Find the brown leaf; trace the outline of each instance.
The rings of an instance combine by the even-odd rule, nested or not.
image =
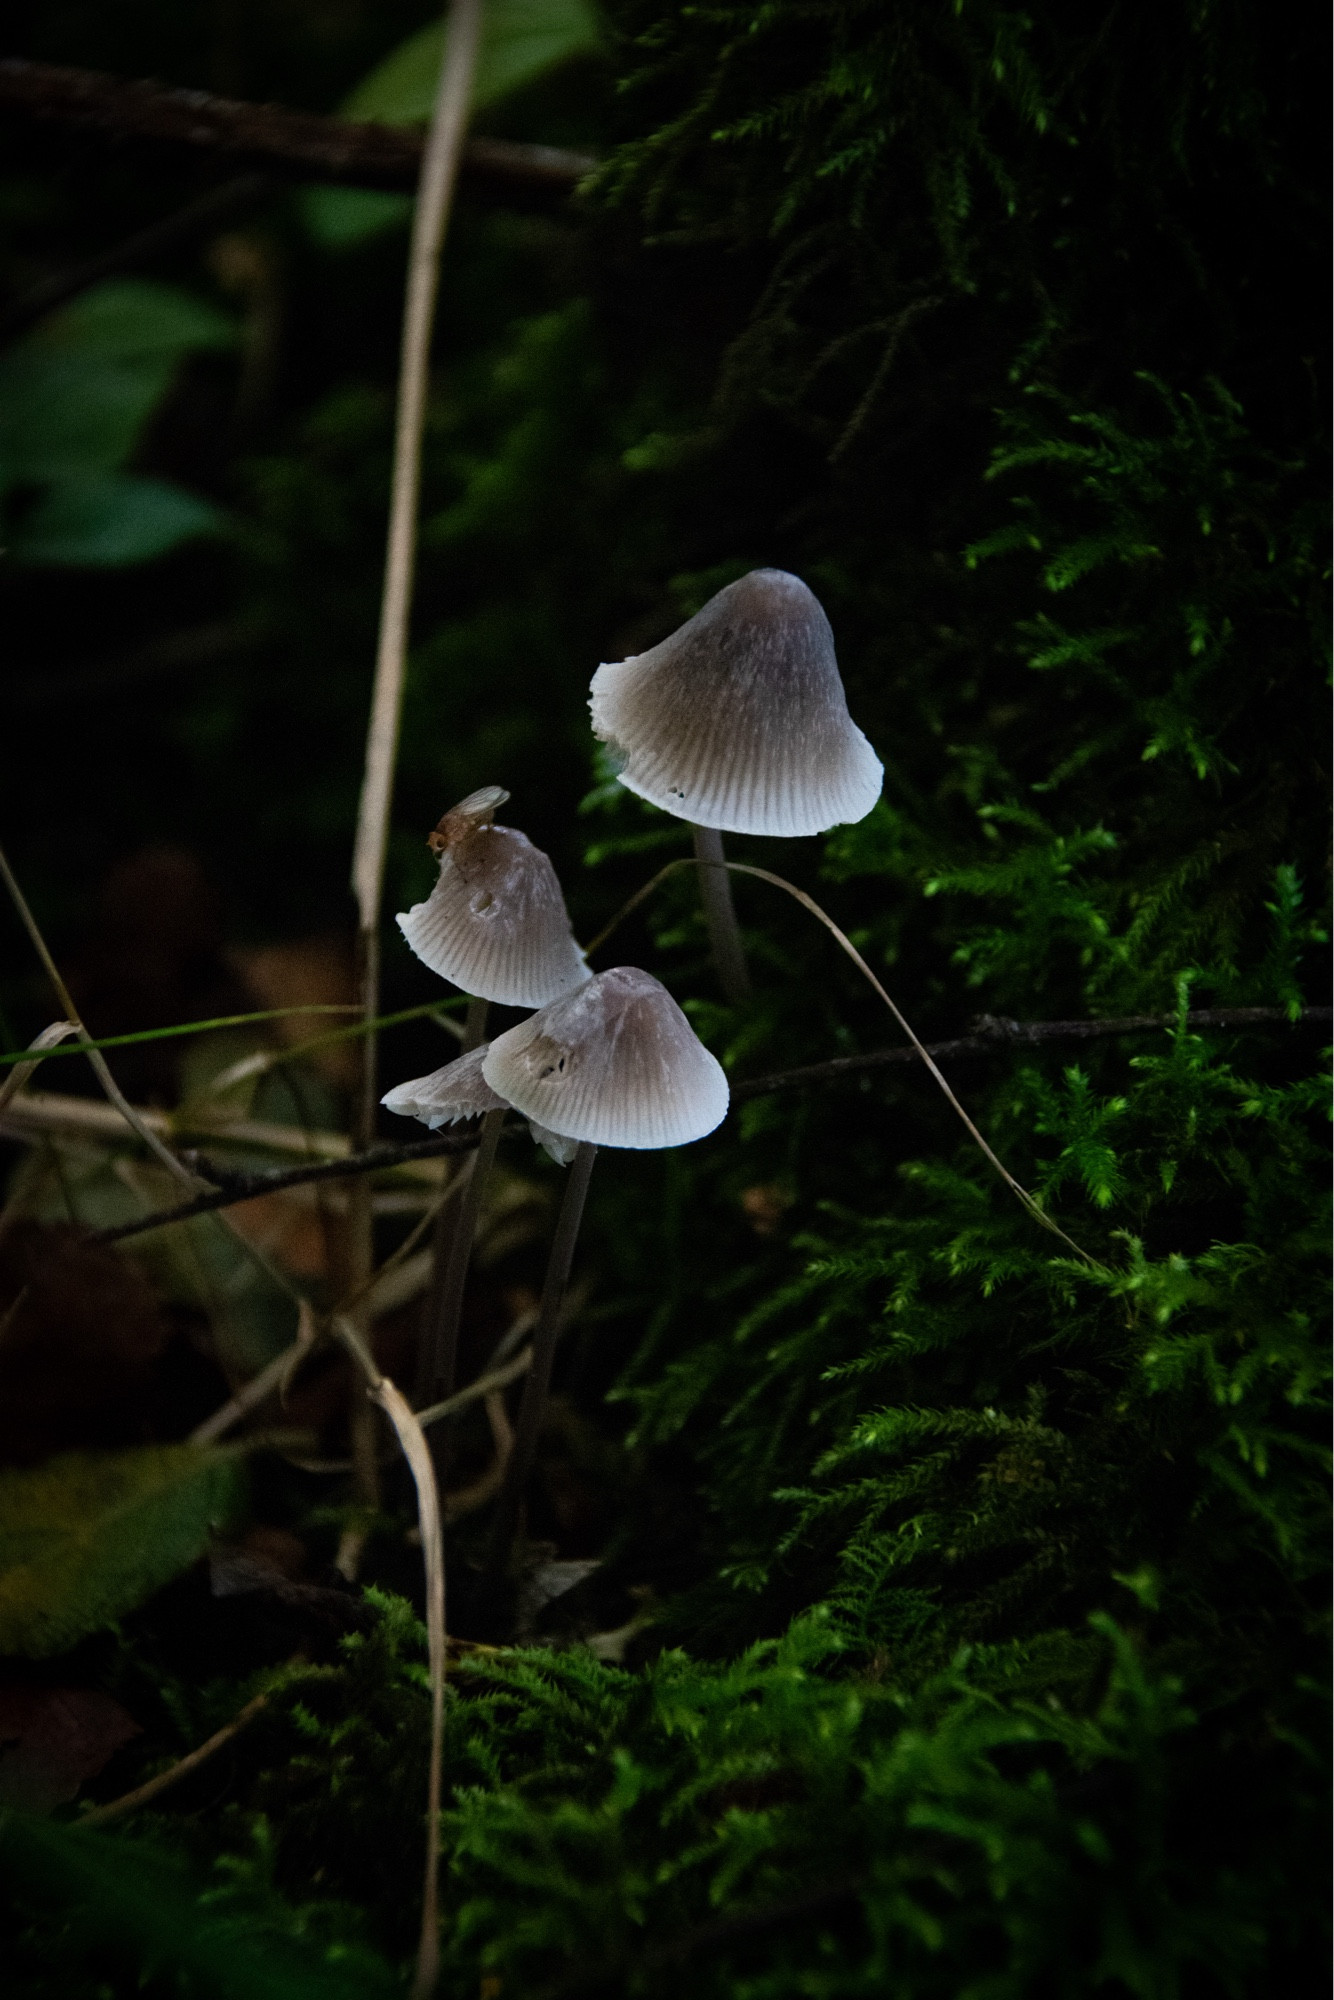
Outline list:
[[[141,1731],[123,1707],[109,1696],[92,1690],[0,1685],[0,1803],[42,1813],[74,1799],[84,1783],[100,1771],[116,1751]]]
[[[142,1272],[112,1246],[93,1243],[79,1227],[22,1220],[12,1224],[0,1241],[0,1463],[28,1466],[62,1449],[112,1447],[144,1441],[150,1434],[148,1391],[152,1369],[167,1345],[171,1331]]]

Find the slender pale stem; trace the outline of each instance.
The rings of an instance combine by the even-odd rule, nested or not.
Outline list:
[[[458,1335],[466,1279],[486,1177],[493,1162],[502,1118],[483,1122],[478,1151],[461,1170],[466,1177],[462,1201],[449,1212],[442,1211],[434,1233],[432,1275],[422,1314],[415,1400],[418,1406],[453,1393],[456,1373]],[[468,1055],[485,1042],[490,1002],[476,997],[469,997],[460,1054]],[[437,1475],[443,1485],[444,1467],[441,1444],[435,1440]]]
[[[416,554],[422,444],[429,376],[429,347],[438,287],[440,256],[465,132],[480,28],[481,0],[451,0],[446,19],[445,51],[423,161],[414,216],[403,326],[391,502],[378,649],[352,873],[358,909],[359,998],[365,1022],[378,1013],[379,981],[378,930],[394,766],[399,733]],[[364,1506],[373,1507],[379,1494],[374,1412],[364,1399],[353,1398],[350,1417],[355,1492]],[[370,1190],[359,1184],[350,1207],[349,1278],[355,1291],[369,1278],[373,1262]],[[364,1147],[373,1135],[377,1098],[375,1037],[368,1033],[363,1044],[363,1065],[353,1125],[357,1144]],[[361,1548],[345,1536],[339,1567],[355,1574]]]
[[[740,1005],[750,997],[751,985],[744,949],[737,921],[721,833],[716,829],[694,826],[692,830],[703,906],[714,964],[726,998],[731,1005]]]
[[[581,1141],[571,1164],[549,1257],[533,1345],[533,1358],[525,1385],[516,1433],[491,1532],[485,1566],[487,1573],[497,1578],[507,1571],[525,1490],[532,1470],[546,1406],[560,1322],[560,1310],[567,1286],[597,1147]]]
[[[463,1195],[455,1215],[438,1287],[433,1286],[430,1302],[434,1309],[429,1330],[430,1377],[425,1396],[434,1401],[449,1397],[454,1392],[462,1308],[473,1243],[490,1170],[493,1163],[505,1116],[503,1106],[484,1115],[480,1138]],[[437,1448],[437,1473],[443,1478],[443,1468]]]

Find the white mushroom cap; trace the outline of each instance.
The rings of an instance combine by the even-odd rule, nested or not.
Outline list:
[[[710,1133],[726,1115],[730,1096],[725,1075],[660,982],[637,968],[623,967],[604,972],[495,1039],[488,1047],[484,1068],[486,1082],[532,1122],[561,1137],[615,1147],[652,1150],[687,1143]]]
[[[482,1072],[488,1045],[483,1045],[428,1075],[397,1085],[380,1100],[386,1109],[398,1115],[417,1118],[434,1130],[441,1126],[469,1119],[506,1106],[506,1101],[488,1086]]]
[[[396,919],[412,950],[433,970],[473,996],[507,1005],[538,1007],[587,980],[591,974],[573,937],[559,882],[550,860],[517,829],[489,824],[491,813],[509,795],[494,786],[474,794],[444,816],[430,842],[441,857],[439,879],[427,900]]]
[[[677,816],[707,828],[782,836],[808,835],[865,817],[880,796],[884,768],[848,712],[829,622],[816,597],[800,579],[784,571],[763,568],[726,587],[665,641],[639,656],[600,666],[591,683],[593,730],[623,762],[618,778],[630,791]]]

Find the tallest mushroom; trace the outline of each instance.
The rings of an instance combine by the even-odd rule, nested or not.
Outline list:
[[[814,593],[798,578],[781,570],[759,569],[722,589],[672,635],[643,654],[597,668],[589,698],[594,731],[619,761],[618,780],[632,792],[691,824],[713,954],[728,999],[745,998],[749,982],[725,869],[721,835],[727,831],[787,837],[810,835],[866,816],[881,793],[884,768],[848,711],[828,619]]]

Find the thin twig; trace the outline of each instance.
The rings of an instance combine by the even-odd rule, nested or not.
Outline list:
[[[492,1435],[493,1455],[490,1465],[468,1486],[452,1489],[445,1493],[445,1522],[450,1525],[483,1507],[496,1496],[503,1484],[514,1442],[514,1431],[509,1419],[503,1394],[493,1391],[485,1397],[485,1412]]]
[[[979,1016],[972,1034],[924,1046],[931,1057],[945,1061],[985,1056],[1010,1048],[1081,1042],[1175,1029],[1181,1017],[1172,1014],[1082,1019],[1024,1021],[992,1016]],[[736,1101],[775,1091],[821,1085],[891,1067],[908,1066],[917,1060],[916,1048],[895,1047],[827,1061],[733,1082],[732,1095]],[[1193,1032],[1273,1025],[1328,1024],[1334,1019],[1334,1008],[1306,1007],[1295,1017],[1277,1006],[1195,1009],[1184,1015],[1184,1025]]]
[[[447,1398],[418,1412],[417,1419],[423,1429],[459,1412],[478,1401],[500,1392],[526,1372],[532,1364],[533,1348],[529,1346],[522,1349],[513,1359],[489,1372]]]
[[[97,133],[116,141],[136,140],[181,147],[238,164],[279,171],[297,179],[411,192],[418,184],[424,150],[420,130],[322,116],[277,106],[220,98],[201,91],[166,87],[153,81],[134,81],[91,71],[10,58],[0,61],[0,112]],[[598,165],[593,157],[570,149],[476,137],[464,143],[461,165],[469,184],[492,185],[511,195],[518,190],[566,196]]]
[[[78,1825],[101,1824],[140,1809],[195,1770],[240,1734],[268,1704],[269,1695],[260,1694],[247,1703],[232,1721],[170,1767],[121,1797],[90,1809],[82,1815]]]
[[[188,1202],[91,1233],[93,1241],[116,1241],[290,1188],[325,1181],[351,1179],[427,1159],[469,1151],[479,1143],[476,1133],[442,1133],[426,1140],[396,1144],[378,1144],[346,1158],[289,1170],[229,1175],[227,1187],[196,1197]]]

